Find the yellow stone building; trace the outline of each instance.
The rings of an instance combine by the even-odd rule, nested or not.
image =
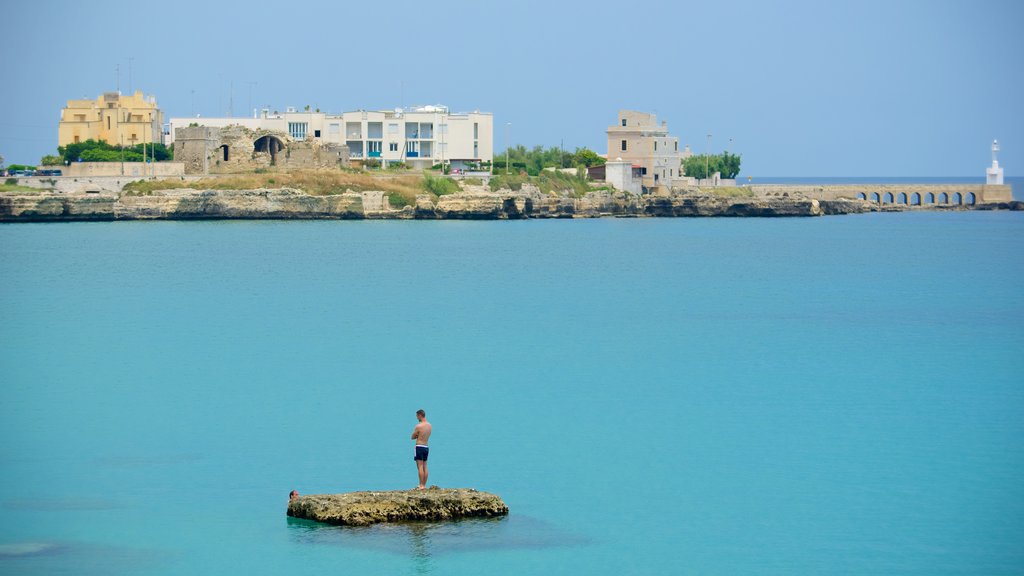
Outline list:
[[[118,92],[106,92],[95,100],[69,100],[66,107],[62,110],[59,125],[58,145],[63,146],[88,140],[103,140],[112,145],[132,146],[143,143],[163,143],[163,113],[157,106],[155,96],[144,97],[140,90],[131,95],[123,95]]]

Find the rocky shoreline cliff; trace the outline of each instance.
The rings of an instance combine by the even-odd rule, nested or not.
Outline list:
[[[523,190],[473,191],[441,196],[420,195],[413,206],[392,207],[382,192],[350,192],[328,195],[311,195],[295,189],[215,190],[175,189],[142,194],[33,192],[0,194],[0,222],[155,220],[223,219],[456,219],[496,220],[539,218],[647,217],[803,217],[917,209],[922,207],[883,206],[860,200],[817,200],[799,196],[766,198],[762,197],[702,195],[687,191],[656,195],[633,196],[616,192],[596,191],[577,197],[566,194],[545,194],[525,186]],[[1001,204],[937,209],[1023,209],[1021,201]]]

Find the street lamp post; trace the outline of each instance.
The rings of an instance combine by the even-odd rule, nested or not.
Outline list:
[[[712,135],[711,133],[707,133],[707,144],[705,153],[706,163],[706,168],[705,175],[706,181],[710,179],[709,167],[710,147]]]
[[[507,122],[506,125],[506,175],[510,174],[510,142],[509,137],[511,122]]]

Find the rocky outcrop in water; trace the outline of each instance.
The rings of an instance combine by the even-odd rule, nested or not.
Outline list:
[[[289,501],[287,515],[336,525],[363,526],[378,523],[423,520],[448,520],[470,517],[491,517],[508,515],[508,507],[499,496],[470,489],[444,489],[434,487],[424,490],[386,491],[372,491],[302,496]]]

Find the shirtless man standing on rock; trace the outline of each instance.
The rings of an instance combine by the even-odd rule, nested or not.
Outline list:
[[[426,419],[424,410],[421,409],[416,412],[416,416],[419,422],[415,427],[411,438],[416,442],[414,460],[417,466],[419,478],[418,490],[422,490],[426,488],[428,473],[427,461],[429,450],[428,441],[432,431],[432,426]]]

